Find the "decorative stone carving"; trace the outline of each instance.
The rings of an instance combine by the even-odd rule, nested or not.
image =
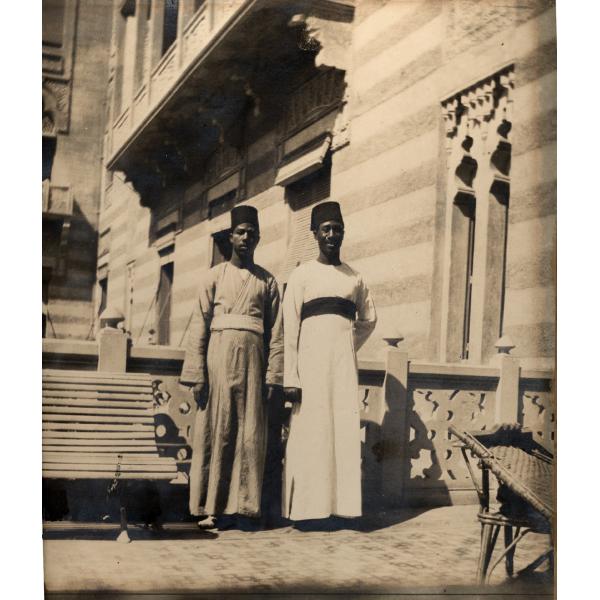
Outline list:
[[[49,134],[64,133],[68,131],[69,123],[70,97],[70,83],[66,81],[44,78],[42,85],[42,133]]]
[[[500,219],[507,219],[511,149],[510,138],[514,84],[514,66],[510,65],[444,100],[441,105],[446,134],[447,170],[446,245],[444,256],[444,305],[442,309],[447,315],[442,325],[442,360],[468,359],[478,362],[489,358],[490,353],[495,353],[494,344],[502,330],[503,281],[501,271],[506,259],[506,240],[500,238],[505,230]],[[464,263],[470,265],[464,279],[470,282],[465,295],[460,297],[455,278]]]
[[[353,3],[327,0],[314,0],[310,6],[310,13],[298,14],[293,17],[290,22],[291,26],[304,26],[304,35],[301,39],[300,46],[303,50],[317,52],[314,64],[318,67],[328,66],[347,71],[351,61],[352,24],[354,12]]]
[[[310,120],[330,110],[342,102],[344,95],[344,73],[335,69],[329,69],[305,83],[290,99],[286,117],[286,124],[285,128],[287,133],[297,129]]]
[[[555,448],[556,418],[552,391],[546,390],[522,390],[520,403],[522,407],[521,414],[521,422],[524,428],[531,429],[536,440],[551,451],[554,452]]]
[[[492,391],[460,389],[434,389],[418,388],[411,391],[409,396],[411,408],[409,414],[410,439],[408,449],[411,462],[411,480],[461,480],[465,482],[470,478],[459,449],[454,448],[447,429],[451,425],[468,431],[484,430],[493,424],[495,395]]]
[[[469,138],[475,142],[475,151],[478,145],[477,141],[485,142],[490,134],[492,139],[492,144],[488,146],[488,152],[493,151],[497,145],[497,135],[504,138],[508,132],[502,135],[505,128],[500,128],[504,121],[511,124],[514,83],[514,67],[511,65],[480,82],[451,97],[442,103],[442,109],[446,132],[446,147],[449,155],[457,145],[461,146]]]
[[[176,378],[168,377],[164,380],[153,380],[152,389],[155,411],[155,433],[160,455],[165,456],[171,456],[180,462],[188,461],[191,457],[192,452],[191,445],[191,435],[195,414],[195,404],[189,391],[184,391],[177,383]],[[187,464],[180,464],[178,468],[186,478],[187,476]]]

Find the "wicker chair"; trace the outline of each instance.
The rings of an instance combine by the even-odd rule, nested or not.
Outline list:
[[[495,567],[505,558],[507,575],[513,576],[513,562],[517,544],[529,533],[548,534],[552,537],[555,514],[553,495],[553,457],[548,451],[533,440],[533,433],[516,426],[502,425],[489,432],[464,433],[451,426],[449,430],[460,442],[461,450],[481,503],[478,519],[481,524],[481,548],[477,571],[477,583],[488,583]],[[553,545],[550,550],[544,553],[518,574],[532,571],[548,559],[553,569]],[[497,498],[500,504],[490,510],[490,470],[499,482]],[[504,550],[490,567],[493,552],[501,528],[504,532]],[[476,475],[469,458],[469,453],[479,459],[481,471],[481,482]]]

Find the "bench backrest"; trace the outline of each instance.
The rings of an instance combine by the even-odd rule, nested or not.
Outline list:
[[[176,476],[176,462],[172,459],[159,457],[155,436],[153,388],[153,377],[147,374],[111,373],[58,370],[43,370],[43,477],[101,478],[110,477],[118,470],[120,475],[130,478],[152,479],[159,478],[170,479]]]

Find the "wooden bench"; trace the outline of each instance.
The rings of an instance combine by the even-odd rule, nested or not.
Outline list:
[[[58,370],[43,370],[43,478],[74,480],[79,479],[108,480],[113,488],[119,488],[121,527],[118,541],[129,542],[125,502],[126,481],[131,480],[172,480],[177,477],[177,464],[173,458],[160,456],[155,439],[153,377],[146,374],[116,373]]]

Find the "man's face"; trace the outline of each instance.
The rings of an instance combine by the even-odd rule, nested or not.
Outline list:
[[[240,258],[252,257],[260,238],[258,229],[255,225],[248,223],[244,223],[236,226],[230,235],[230,239],[233,250]]]
[[[328,257],[334,257],[338,255],[344,238],[344,225],[338,221],[332,220],[321,223],[314,234],[322,254]]]

